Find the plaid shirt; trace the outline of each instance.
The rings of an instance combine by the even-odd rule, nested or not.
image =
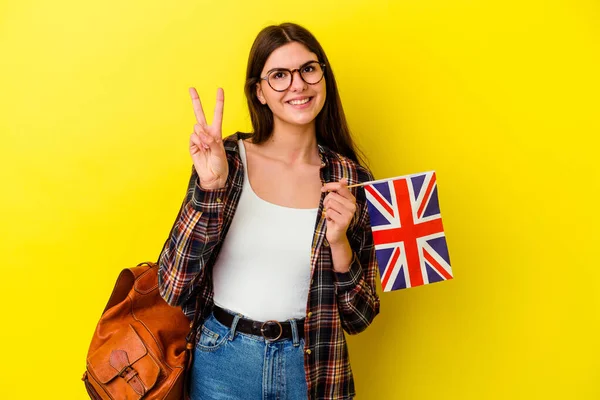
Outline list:
[[[376,273],[377,267],[364,190],[360,188],[353,188],[357,203],[357,210],[347,232],[348,239],[355,256],[347,273],[334,273],[330,249],[325,236],[326,221],[323,215],[323,203],[326,193],[322,194],[312,243],[310,263],[312,268],[304,328],[305,338],[304,361],[309,399],[351,399],[355,394],[354,384],[344,332],[355,334],[364,330],[379,312],[380,303],[376,291]],[[244,178],[243,167],[238,148],[238,139],[250,136],[237,133],[223,140],[229,164],[229,174],[226,187],[215,190],[204,190],[199,185],[196,172],[193,167],[186,196],[179,214],[159,259],[159,291],[168,304],[181,306],[188,317],[192,318],[197,304],[201,305],[201,318],[205,318],[212,309],[213,301],[212,269],[231,223],[239,201]],[[321,163],[320,176],[323,183],[337,181],[346,176],[349,185],[374,179],[369,170],[319,144]]]

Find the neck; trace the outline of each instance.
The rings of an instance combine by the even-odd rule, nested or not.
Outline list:
[[[278,123],[275,121],[273,133],[270,139],[261,146],[270,156],[288,164],[315,164],[320,163],[317,144],[315,126],[314,122],[308,125],[302,126]]]

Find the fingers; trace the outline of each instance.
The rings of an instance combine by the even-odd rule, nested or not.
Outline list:
[[[347,178],[343,178],[338,182],[331,182],[327,183],[322,187],[321,192],[334,192],[347,199],[355,203],[356,199],[347,186],[348,182]]]
[[[347,187],[348,182],[347,178],[343,178],[338,182],[330,182],[325,184],[322,188],[322,192],[335,192],[345,198],[350,200],[355,201],[355,199],[353,195]]]
[[[334,209],[327,209],[324,213],[327,221],[331,221],[335,223],[335,224],[344,225],[346,220],[344,216]]]
[[[224,105],[224,92],[222,88],[217,89],[217,95],[214,114],[214,118],[211,126],[208,126],[201,101],[195,88],[191,87],[189,91],[192,101],[195,116],[198,124],[204,129],[204,133],[212,137],[216,143],[220,143],[222,140],[222,125]]]
[[[323,205],[327,209],[333,208],[341,213],[343,209],[351,215],[355,214],[356,208],[356,204],[354,198],[348,199],[342,196],[335,192],[331,192],[325,197]]]
[[[214,137],[210,135],[205,127],[200,124],[194,124],[194,133],[199,140],[201,144],[201,148],[206,149],[211,147],[215,150],[217,150],[219,146],[218,142]]]
[[[206,120],[200,99],[197,92],[195,88],[191,87],[193,88],[189,88],[189,91],[192,101],[193,108],[196,119],[198,123],[204,126],[208,126]]]
[[[214,116],[212,125],[216,127],[219,134],[219,137],[222,130],[222,125],[224,105],[224,92],[222,88],[218,88],[214,113]]]
[[[355,198],[347,187],[347,179],[344,178],[338,182],[331,182],[324,185],[322,189],[323,192],[329,192],[325,198],[323,204],[325,211],[325,215],[328,222],[330,221],[337,225],[347,227],[356,211],[356,200]]]
[[[196,152],[205,150],[209,148],[209,146],[201,141],[199,135],[195,132],[190,135],[190,147],[192,151],[192,154],[195,154]]]
[[[354,214],[342,205],[335,201],[331,201],[328,206],[325,210],[325,215],[328,220],[332,220],[341,227],[347,228],[351,221]]]

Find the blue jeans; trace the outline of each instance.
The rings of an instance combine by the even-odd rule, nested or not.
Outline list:
[[[211,314],[205,321],[201,329],[201,335],[195,350],[189,387],[191,399],[198,400],[307,400],[307,387],[304,366],[304,339],[298,339],[296,324],[292,321],[293,338],[276,341],[267,341],[262,337],[236,332],[236,325],[240,316],[235,317],[231,328],[224,326]]]

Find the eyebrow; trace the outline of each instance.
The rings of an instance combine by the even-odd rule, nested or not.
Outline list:
[[[275,67],[277,68],[273,68],[267,71],[266,74],[268,74],[274,71],[279,70],[289,70],[291,69],[280,67]],[[310,60],[305,62],[298,67],[300,69],[308,64],[316,62],[320,62],[317,60]]]

